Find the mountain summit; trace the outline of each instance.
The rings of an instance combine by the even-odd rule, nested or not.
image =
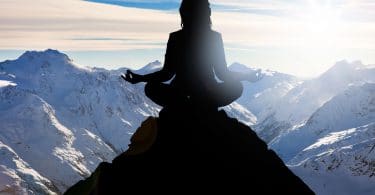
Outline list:
[[[92,175],[88,178],[79,182],[68,190],[65,194],[107,194],[118,193],[124,190],[128,192],[135,191],[139,192],[148,191],[150,186],[157,191],[173,191],[173,189],[183,189],[190,192],[202,191],[219,192],[226,190],[233,192],[255,192],[259,194],[314,194],[307,185],[290,171],[273,151],[267,149],[267,145],[247,126],[230,117],[223,111],[205,110],[187,102],[173,107],[165,107],[160,113],[158,118],[149,117],[140,127],[133,136],[128,150],[115,158],[111,164],[105,162],[101,163]]]

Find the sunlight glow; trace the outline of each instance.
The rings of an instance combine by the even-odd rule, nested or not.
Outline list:
[[[330,4],[320,4],[315,1],[311,1],[302,11],[300,19],[303,23],[303,27],[300,36],[304,37],[303,44],[308,47],[323,47],[321,46],[337,48],[340,44],[340,37],[344,23],[340,18],[341,14],[340,7],[335,7]]]

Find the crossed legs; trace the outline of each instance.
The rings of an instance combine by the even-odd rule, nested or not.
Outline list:
[[[241,81],[228,81],[230,82],[217,83],[209,86],[204,89],[193,91],[190,96],[191,100],[200,105],[205,106],[220,107],[228,105],[240,97],[243,91],[243,87]],[[184,94],[177,88],[168,84],[160,83],[154,83],[148,82],[145,87],[145,93],[147,97],[148,97],[157,104],[163,107],[170,105],[177,102],[188,98],[186,94]]]

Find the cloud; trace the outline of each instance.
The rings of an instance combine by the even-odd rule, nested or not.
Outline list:
[[[0,2],[0,49],[43,49],[47,47],[51,47],[66,50],[111,50],[161,47],[152,43],[166,42],[168,37],[168,33],[179,27],[179,16],[175,13],[170,13],[154,10],[146,10],[113,6],[87,2],[76,0],[52,1],[48,0],[37,0],[33,1],[25,0],[5,0]]]
[[[335,0],[327,1],[291,0],[210,0],[214,9],[212,17],[214,29],[222,33],[229,59],[235,61],[263,64],[280,64],[293,63],[294,56],[286,54],[296,52],[304,58],[313,54],[317,57],[331,56],[335,59],[342,56],[343,49],[362,53],[353,57],[373,59],[375,47],[375,12],[375,2],[368,0]],[[0,5],[0,50],[43,50],[47,48],[53,48],[65,51],[115,51],[151,49],[160,51],[164,51],[168,37],[168,33],[180,29],[180,18],[177,10],[144,9],[78,0],[1,0]],[[153,1],[149,0],[139,1],[133,2],[151,3],[149,2],[167,3],[171,1]]]
[[[77,0],[52,1],[48,0],[2,0],[0,8],[0,49],[42,49],[50,47],[66,50],[123,50],[130,49],[163,48],[168,38],[168,33],[180,28],[180,19],[177,11],[168,11],[131,8]],[[368,17],[369,11],[375,4],[368,0],[352,1],[332,1],[332,10],[324,10],[320,7],[313,9],[315,5],[311,6],[312,2],[320,2],[318,1],[254,0],[250,1],[242,0],[212,0],[211,4],[226,6],[225,9],[214,11],[212,16],[214,28],[223,33],[225,42],[232,45],[246,45],[246,47],[315,47],[326,46],[360,48],[374,48],[375,42],[372,35],[375,31],[374,21],[368,20],[359,22],[353,21],[347,22],[338,20],[354,14],[358,17]],[[153,2],[162,3],[179,2],[174,0],[160,1],[153,1],[147,0],[133,2],[149,3]],[[339,19],[329,14],[333,10],[340,11]],[[226,11],[226,9],[237,7],[243,9],[238,12]],[[327,18],[317,18],[322,15]],[[273,11],[281,14],[272,14]],[[363,12],[362,16],[357,12]]]

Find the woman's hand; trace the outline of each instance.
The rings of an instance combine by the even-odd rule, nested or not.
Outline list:
[[[143,81],[142,76],[138,74],[131,72],[133,71],[127,70],[126,74],[122,74],[121,77],[125,80],[133,84],[135,84]]]

